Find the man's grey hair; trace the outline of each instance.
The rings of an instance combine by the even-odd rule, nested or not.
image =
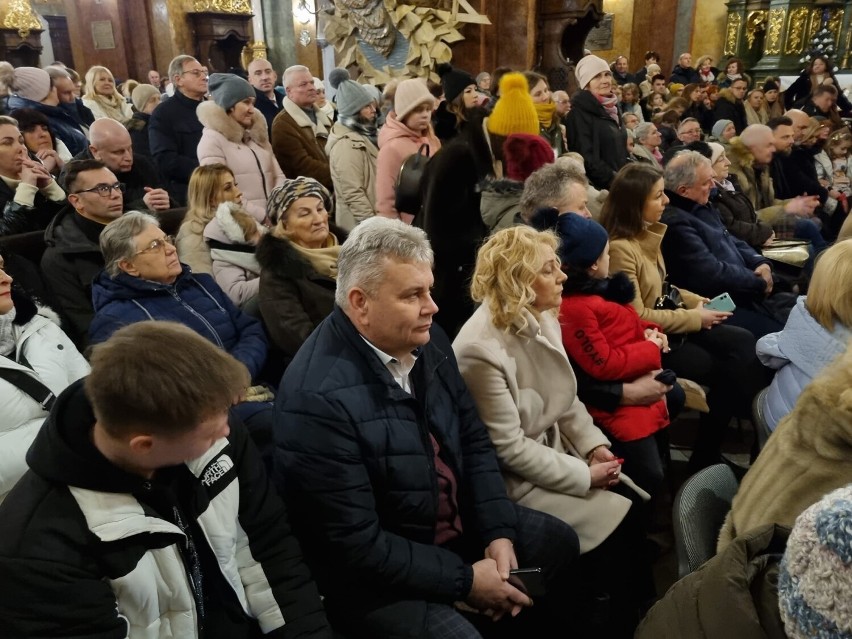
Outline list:
[[[701,125],[695,117],[689,117],[682,120],[678,126],[677,133],[680,134],[685,128],[688,124],[695,123]]]
[[[773,137],[773,131],[769,126],[762,124],[753,124],[746,127],[739,136],[743,145],[749,148],[760,142],[767,137]]]
[[[628,117],[632,117],[637,119],[638,120],[639,120],[638,116],[635,113],[631,112],[625,112],[621,117],[623,125],[624,124],[626,124],[627,120]]]
[[[138,211],[128,211],[120,217],[106,225],[101,233],[99,241],[100,247],[104,260],[106,273],[113,279],[121,272],[119,262],[132,259],[137,253],[135,238],[150,226],[160,227],[159,221],[152,215]]]
[[[523,219],[528,222],[537,209],[558,205],[565,198],[568,190],[572,184],[580,184],[585,187],[589,184],[586,176],[578,169],[565,163],[548,164],[540,168],[529,176],[525,182],[520,201],[520,212]]]
[[[169,81],[174,82],[175,76],[180,76],[183,72],[183,68],[186,63],[190,61],[196,61],[195,57],[185,54],[181,54],[172,59],[169,64],[168,71]]]
[[[491,77],[490,73],[486,71],[481,71],[483,72],[478,73],[476,77],[475,76],[475,81],[477,84],[482,81],[485,77]]]
[[[697,180],[697,169],[702,166],[712,166],[709,159],[697,151],[684,151],[676,154],[667,164],[664,171],[664,182],[665,188],[676,193],[678,188],[682,186],[689,187],[693,186]]]
[[[633,129],[634,139],[638,142],[640,142],[658,128],[653,123],[649,122],[644,122],[639,124]]]
[[[299,73],[308,73],[313,77],[311,72],[309,68],[303,65],[294,65],[285,69],[282,80],[283,86],[288,89],[294,76]]]
[[[335,298],[336,304],[345,310],[349,307],[348,294],[351,289],[357,287],[370,294],[374,293],[379,286],[390,261],[433,265],[434,257],[428,237],[422,229],[408,225],[401,221],[377,216],[366,220],[355,227],[341,248],[338,260],[338,271]]]
[[[66,79],[71,79],[70,74],[62,67],[50,65],[44,68],[44,69],[48,74],[50,76],[52,83],[57,79],[65,78]]]

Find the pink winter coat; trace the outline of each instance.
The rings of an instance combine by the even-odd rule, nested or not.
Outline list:
[[[427,137],[422,136],[410,129],[397,119],[394,113],[390,113],[378,136],[379,149],[376,168],[376,209],[378,214],[385,217],[398,218],[399,214],[394,205],[395,201],[395,189],[400,169],[404,160],[418,151],[419,147],[425,143],[429,145],[430,157],[434,155],[441,148],[441,144],[430,126]],[[413,215],[417,211],[408,213]]]
[[[231,169],[243,195],[243,207],[259,221],[263,222],[266,217],[266,203],[273,189],[283,184],[285,177],[273,153],[268,137],[268,129],[265,119],[259,111],[255,111],[251,128],[247,130],[234,120],[215,102],[207,101],[197,106],[197,115],[204,128],[197,152],[200,165],[223,163]]]

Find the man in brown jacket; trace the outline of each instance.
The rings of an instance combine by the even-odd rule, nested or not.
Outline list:
[[[312,74],[307,67],[296,65],[285,69],[283,81],[287,96],[283,101],[282,108],[272,123],[272,143],[273,151],[282,170],[288,178],[303,176],[314,178],[329,190],[333,190],[328,157],[325,152],[325,145],[332,124],[323,113],[314,107],[316,95]]]

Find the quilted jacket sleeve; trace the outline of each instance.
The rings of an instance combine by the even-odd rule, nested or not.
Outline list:
[[[335,568],[332,577],[350,583],[380,583],[404,597],[421,598],[448,603],[465,598],[472,584],[472,569],[456,554],[436,545],[419,543],[388,531],[381,526],[370,476],[363,462],[359,439],[344,407],[322,394],[301,389],[297,392],[279,393],[276,404],[276,467],[283,475],[288,499],[295,503],[310,502],[310,510],[321,515],[300,522],[304,532],[302,537],[314,540],[326,564]]]
[[[237,551],[238,568],[252,615],[257,618],[262,630],[270,636],[289,639],[300,638],[331,639],[332,635],[325,617],[318,590],[303,557],[300,545],[291,529],[287,512],[283,502],[271,486],[261,459],[244,426],[237,424],[232,430],[230,439],[235,456],[234,463],[239,469],[239,524],[248,541],[248,548]]]

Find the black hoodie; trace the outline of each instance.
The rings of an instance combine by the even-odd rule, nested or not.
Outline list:
[[[90,440],[95,417],[80,380],[63,391],[27,454],[28,471],[0,506],[0,637],[58,636],[121,638],[128,636],[127,607],[140,606],[138,601],[124,601],[133,590],[137,567],[144,574],[152,559],[148,552],[177,544],[188,578],[194,565],[200,573],[206,616],[198,635],[207,639],[250,637],[255,623],[245,615],[234,591],[223,576],[226,566],[220,567],[197,518],[236,482],[239,488],[239,524],[247,535],[252,554],[261,565],[288,624],[270,633],[270,637],[330,637],[319,598],[296,541],[291,534],[282,502],[270,490],[263,468],[242,424],[233,420],[227,443],[206,466],[198,478],[184,465],[161,469],[152,480],[120,470],[100,453]],[[133,532],[101,538],[108,526],[121,526],[141,510],[152,524],[150,532]],[[211,481],[207,475],[225,453],[234,464]],[[152,528],[160,519],[180,527],[186,536]],[[91,528],[87,516],[112,517],[107,524]],[[114,495],[126,495],[133,498],[116,509]],[[187,549],[187,539],[192,540],[199,557],[193,561]],[[161,615],[169,611],[170,600],[161,601]],[[166,584],[167,589],[179,590],[183,583]]]

